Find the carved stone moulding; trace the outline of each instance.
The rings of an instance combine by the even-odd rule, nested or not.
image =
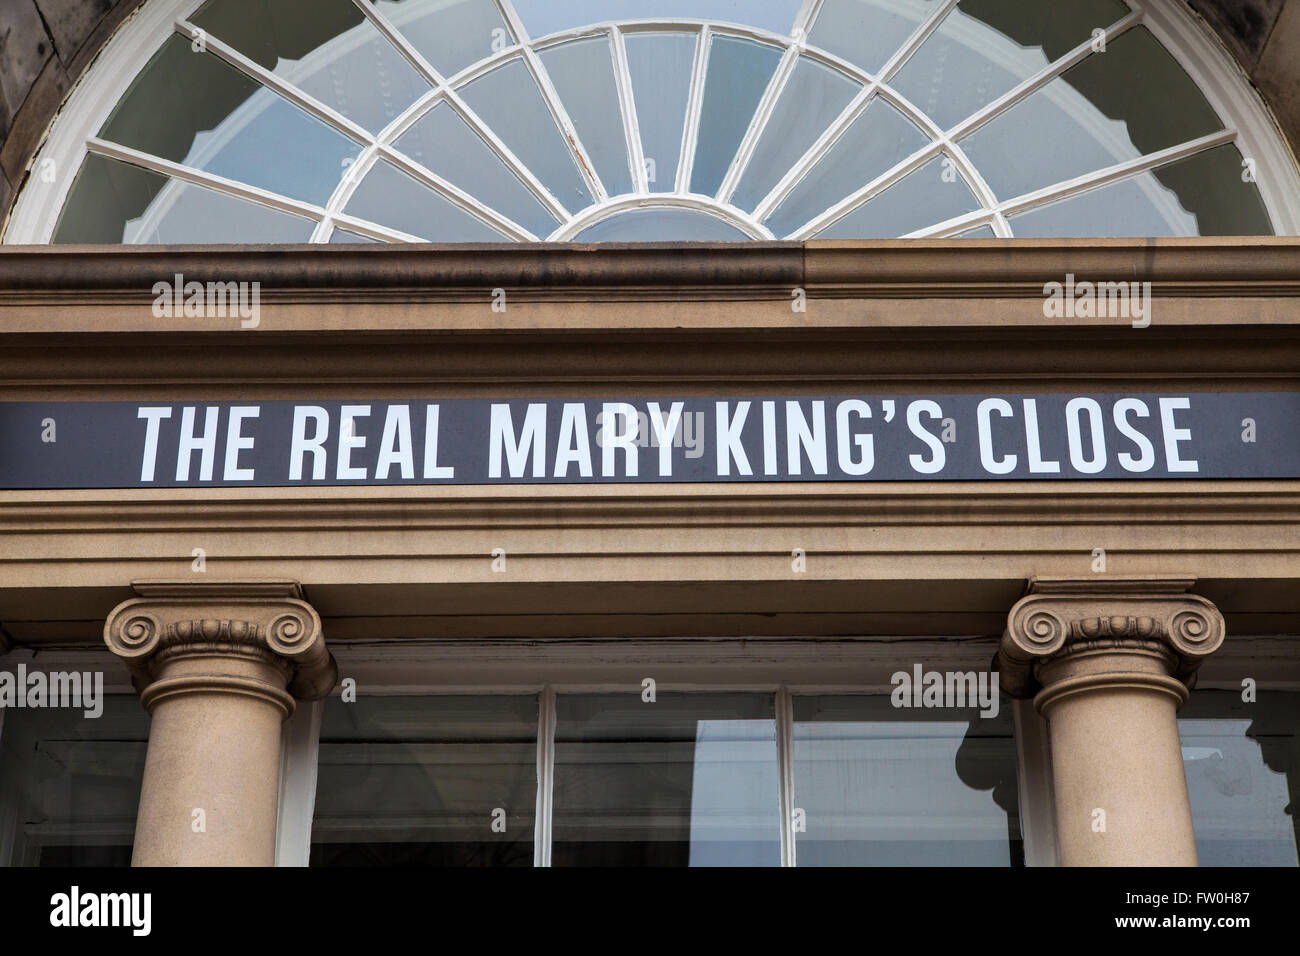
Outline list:
[[[995,663],[1000,673],[1000,685],[1011,697],[1030,698],[1044,688],[1043,671],[1048,664],[1085,655],[1128,654],[1161,659],[1169,675],[1182,684],[1182,693],[1193,684],[1200,662],[1220,647],[1226,634],[1223,617],[1211,601],[1189,592],[1195,581],[1188,579],[1033,579],[1028,594],[1011,607]]]
[[[166,665],[182,658],[207,657],[252,661],[270,666],[281,673],[289,694],[295,699],[318,699],[328,694],[337,681],[337,667],[326,646],[318,614],[304,599],[296,581],[224,582],[163,582],[134,582],[133,587],[138,596],[120,604],[108,616],[103,633],[106,645],[129,665],[137,690],[143,694],[159,677]]]

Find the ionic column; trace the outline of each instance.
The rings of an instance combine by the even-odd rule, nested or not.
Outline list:
[[[317,699],[329,693],[337,679],[337,668],[324,643],[319,617],[294,582],[212,583],[150,582],[133,585],[138,596],[119,605],[107,618],[104,635],[110,649],[127,662],[142,703],[152,716],[132,860],[134,866],[273,866],[281,751],[281,724],[293,711],[296,699]]]
[[[1225,632],[1223,618],[1210,600],[1188,593],[1193,581],[1034,580],[1029,593],[1012,607],[998,654],[1001,687],[1014,697],[1031,698],[1048,723],[1061,863],[1068,866],[1196,865],[1197,856],[1175,712],[1186,701],[1199,663],[1222,644]]]

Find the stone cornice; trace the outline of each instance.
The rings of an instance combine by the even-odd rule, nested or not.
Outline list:
[[[317,699],[331,691],[337,679],[337,668],[326,647],[318,614],[302,597],[299,585],[293,581],[214,582],[151,581],[132,584],[138,596],[122,603],[110,613],[104,626],[104,641],[112,652],[126,661],[143,696],[149,694],[162,664],[185,655],[211,655],[253,659],[282,669],[289,694],[299,699]]]
[[[1029,593],[1011,608],[996,660],[1002,688],[1013,697],[1028,698],[1042,689],[1040,668],[1048,662],[1096,652],[1128,651],[1166,659],[1172,677],[1189,687],[1202,660],[1221,646],[1226,632],[1222,615],[1210,600],[1188,593],[1195,582],[1190,579],[1052,579],[1032,578]]]
[[[1284,237],[1140,239],[958,240],[814,240],[809,242],[582,244],[389,244],[366,247],[307,245],[247,246],[0,246],[0,300],[70,302],[78,299],[153,302],[152,283],[181,271],[187,279],[260,282],[262,302],[403,302],[461,300],[498,287],[527,298],[592,299],[788,298],[793,287],[805,287],[810,297],[1003,297],[1041,299],[1043,283],[1070,272],[1089,280],[1151,281],[1161,295],[1226,296],[1300,296],[1300,240]]]

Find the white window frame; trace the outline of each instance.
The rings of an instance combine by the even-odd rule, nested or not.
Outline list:
[[[793,751],[793,697],[809,694],[888,695],[893,689],[889,676],[918,662],[927,669],[985,671],[995,648],[988,639],[916,638],[903,642],[809,637],[794,640],[761,638],[558,640],[411,640],[376,648],[361,643],[332,645],[342,676],[355,679],[358,695],[398,696],[441,695],[538,695],[537,794],[535,805],[534,866],[550,867],[553,812],[555,701],[557,694],[621,692],[640,695],[642,678],[654,677],[657,692],[731,692],[772,694],[775,704],[781,866],[795,866]],[[1014,713],[1021,831],[1026,865],[1055,865],[1055,838],[1044,728],[1039,730],[1042,747],[1020,745],[1021,711]],[[317,774],[319,716],[309,745],[301,738],[297,755],[284,761],[277,845],[292,850],[277,857],[277,865],[304,865],[308,853]],[[1024,817],[1027,806],[1037,814],[1029,828]]]
[[[172,32],[189,37],[190,17],[204,0],[150,0],[123,23],[73,89],[33,162],[34,174],[19,195],[3,241],[11,245],[48,243],[75,173],[88,152],[129,161],[158,172],[305,217],[316,223],[310,241],[327,242],[335,227],[384,241],[413,241],[413,236],[342,211],[364,174],[382,157],[513,240],[569,240],[587,226],[630,208],[690,208],[724,220],[754,238],[776,238],[761,221],[795,187],[876,95],[886,100],[915,122],[930,138],[923,147],[782,239],[805,239],[848,214],[909,173],[942,154],[950,158],[981,204],[980,210],[911,233],[915,238],[952,236],[986,224],[998,236],[1011,236],[1007,216],[1095,188],[1225,143],[1234,143],[1256,163],[1256,180],[1276,233],[1300,234],[1300,171],[1282,132],[1244,73],[1209,28],[1178,0],[1129,0],[1134,12],[1106,27],[1108,40],[1141,23],[1175,56],[1227,126],[1224,131],[1013,197],[996,197],[956,140],[1042,87],[1089,54],[1089,43],[1082,44],[953,127],[944,131],[888,84],[890,79],[957,1],[943,0],[875,76],[805,41],[824,0],[804,0],[790,35],[735,24],[682,18],[596,23],[538,38],[529,38],[510,0],[493,0],[519,41],[447,78],[417,52],[378,8],[366,0],[352,0],[433,88],[376,136],[209,35],[208,49],[354,140],[363,148],[324,206],[307,203],[99,140],[95,135],[143,65]],[[640,142],[623,44],[625,33],[656,28],[696,32],[697,53],[675,193],[649,193],[643,167],[634,168]],[[571,147],[575,163],[596,202],[571,214],[465,102],[457,90],[466,83],[512,57],[521,57]],[[784,54],[716,196],[700,196],[688,190],[701,105],[708,41],[715,34],[745,37],[781,46]],[[609,197],[536,52],[557,42],[598,34],[609,37],[626,135],[631,144],[635,193]],[[561,223],[549,236],[537,236],[403,154],[393,143],[421,117],[446,99]],[[799,55],[817,58],[862,84],[862,88],[817,141],[750,215],[729,202]],[[51,162],[56,173],[51,184],[38,172]]]

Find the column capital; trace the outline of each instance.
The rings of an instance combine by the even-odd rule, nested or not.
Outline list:
[[[1092,672],[1087,685],[1124,681],[1126,673],[1113,667],[1113,655],[1122,654],[1134,658],[1134,671],[1152,675],[1145,679],[1164,684],[1184,700],[1202,660],[1221,646],[1225,635],[1224,619],[1212,601],[1189,592],[1195,579],[1078,579],[1032,578],[1028,594],[1011,607],[996,659],[1002,688],[1012,697],[1033,697],[1058,678]],[[1112,659],[1107,666],[1062,668],[1056,665],[1108,654]],[[1174,680],[1155,681],[1152,664],[1167,674]]]
[[[118,605],[107,617],[103,638],[111,651],[126,661],[144,705],[150,709],[162,695],[195,691],[225,690],[270,698],[286,712],[291,712],[294,699],[318,699],[328,694],[337,681],[337,666],[326,647],[318,614],[302,597],[301,587],[294,581],[210,582],[176,581],[142,581],[131,584],[137,596]],[[193,673],[180,678],[162,673],[171,662],[215,657],[269,666],[284,679],[278,688],[241,672]]]

